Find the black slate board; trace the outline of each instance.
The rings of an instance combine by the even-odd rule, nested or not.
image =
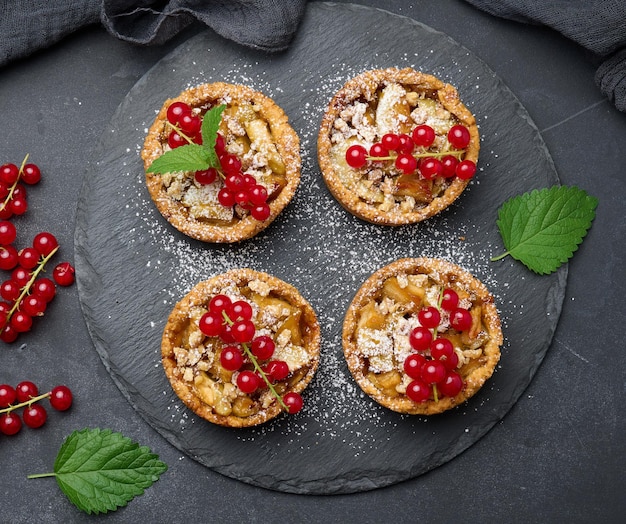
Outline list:
[[[369,490],[417,476],[448,461],[473,444],[510,410],[532,379],[549,346],[558,320],[565,291],[567,265],[551,276],[536,276],[511,258],[495,263],[488,260],[504,250],[496,227],[497,209],[506,199],[533,189],[558,184],[558,177],[539,132],[518,100],[483,62],[448,37],[414,21],[379,10],[346,4],[310,3],[295,41],[286,53],[271,56],[239,47],[209,32],[195,36],[153,67],[128,93],[105,132],[85,180],[78,207],[75,238],[78,291],[89,332],[107,370],[132,405],[169,442],[199,462],[229,477],[270,489],[303,494],[348,493]],[[350,77],[368,68],[411,66],[455,84],[467,106],[476,114],[483,140],[478,175],[456,204],[439,216],[413,227],[386,228],[365,223],[346,213],[326,190],[317,167],[315,141],[322,112],[334,92]],[[273,97],[286,111],[302,140],[303,176],[296,198],[272,226],[255,238],[237,245],[208,245],[186,238],[164,221],[149,200],[139,153],[148,127],[164,100],[189,86],[218,80],[249,85]],[[503,322],[505,341],[501,362],[491,380],[469,403],[432,418],[401,416],[375,404],[354,384],[343,359],[340,337],[344,311],[362,281],[381,266],[403,256],[436,256],[456,262],[484,281],[494,294]],[[211,425],[187,410],[172,391],[160,365],[160,337],[169,310],[197,281],[240,265],[266,271],[296,285],[319,313],[323,337],[321,367],[305,396],[305,409],[295,417],[283,416],[258,428],[231,430]]]

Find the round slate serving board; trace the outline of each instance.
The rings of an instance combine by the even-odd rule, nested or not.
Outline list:
[[[549,347],[562,306],[568,266],[549,276],[537,276],[510,258],[496,263],[489,260],[504,250],[496,225],[497,210],[506,199],[531,190],[558,184],[557,174],[539,133],[518,100],[485,64],[445,35],[406,18],[375,9],[343,4],[311,3],[291,49],[275,56],[239,47],[209,31],[192,38],[154,66],[129,92],[103,135],[80,196],[75,237],[78,290],[88,328],[97,351],[116,384],[140,414],[172,444],[202,464],[232,478],[271,489],[302,494],[350,493],[372,489],[417,476],[450,460],[473,444],[507,413],[527,387]],[[475,113],[483,139],[478,174],[459,200],[442,214],[416,226],[391,228],[364,223],[345,212],[326,190],[317,164],[315,146],[319,123],[329,99],[347,79],[369,68],[411,66],[456,85],[466,105]],[[266,93],[284,108],[301,139],[303,162],[302,182],[294,200],[282,215],[261,235],[237,245],[208,245],[189,239],[165,222],[153,205],[146,190],[140,152],[148,126],[165,99],[190,86],[213,81],[244,83]],[[377,405],[355,385],[345,365],[341,345],[341,328],[344,312],[361,282],[377,269],[399,257],[430,256],[448,259],[470,270],[491,289],[501,314],[505,338],[500,365],[483,389],[466,404],[435,417],[402,416]],[[304,395],[305,407],[298,416],[285,415],[256,428],[234,430],[215,426],[190,413],[174,394],[160,366],[160,337],[168,314],[176,302],[198,281],[241,265],[265,271],[297,286],[318,312],[323,336],[320,369]]]

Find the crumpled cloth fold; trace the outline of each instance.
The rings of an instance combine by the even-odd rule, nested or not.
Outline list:
[[[542,25],[552,28],[596,55],[601,61],[595,75],[595,81],[603,94],[621,111],[626,111],[626,0],[619,0],[465,0],[473,5],[495,16],[520,22]]]

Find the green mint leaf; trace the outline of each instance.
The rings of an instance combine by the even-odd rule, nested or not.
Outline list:
[[[185,171],[198,171],[205,170],[212,166],[211,156],[209,148],[203,146],[198,144],[187,144],[168,151],[154,160],[147,170],[148,173],[162,174]],[[215,155],[214,149],[213,154]]]
[[[214,107],[205,113],[202,123],[201,132],[203,144],[206,149],[209,156],[210,167],[219,168],[220,166],[219,159],[215,151],[215,147],[217,135],[223,111],[227,107],[223,104]]]
[[[73,432],[61,446],[54,465],[54,473],[31,475],[27,478],[37,478],[54,475],[61,489],[75,506],[88,514],[106,513],[124,506],[136,496],[143,494],[144,490],[152,485],[167,468],[147,447],[141,446],[120,434],[109,430],[87,429]]]
[[[508,200],[499,208],[497,224],[506,249],[505,253],[491,260],[499,260],[509,255],[521,262],[531,270],[539,274],[548,274],[555,271],[572,256],[587,233],[595,216],[595,209],[599,201],[578,187],[554,186],[546,189],[532,191]]]

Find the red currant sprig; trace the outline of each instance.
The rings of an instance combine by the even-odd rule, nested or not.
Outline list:
[[[202,185],[212,184],[219,176],[225,185],[218,193],[218,200],[223,207],[231,207],[237,204],[245,210],[249,211],[253,218],[260,221],[268,220],[271,210],[267,202],[269,196],[266,188],[258,182],[252,174],[243,174],[241,160],[235,155],[226,152],[224,138],[218,131],[214,150],[220,162],[220,168],[213,167],[193,173],[196,182]],[[200,115],[194,115],[192,109],[188,104],[178,101],[171,104],[167,111],[167,123],[173,129],[168,136],[168,144],[173,149],[191,143],[202,144],[202,137],[201,133],[202,121]]]
[[[38,428],[45,424],[47,417],[47,411],[39,402],[48,397],[51,407],[58,411],[66,411],[71,407],[73,400],[72,392],[67,386],[61,385],[55,387],[50,391],[40,395],[37,387],[32,381],[22,381],[14,388],[7,384],[0,385],[0,433],[7,435],[13,435],[19,432],[22,426],[22,419],[25,425],[31,428]],[[16,410],[24,408],[21,419]]]
[[[0,201],[0,219],[5,220],[14,215],[22,215],[27,211],[28,207],[26,196],[26,189],[24,185],[19,182],[22,181],[26,184],[31,185],[37,184],[41,178],[41,172],[38,166],[27,162],[29,156],[27,153],[19,168],[15,164],[9,163],[0,166]]]
[[[436,135],[434,129],[426,124],[416,126],[411,135],[390,133],[383,135],[380,142],[374,143],[368,151],[364,146],[357,144],[350,146],[346,152],[346,161],[349,166],[355,169],[363,168],[369,162],[378,162],[393,161],[396,168],[405,175],[411,175],[418,171],[424,179],[432,179],[436,177],[451,178],[455,176],[461,179],[470,180],[476,172],[476,164],[470,160],[460,160],[470,142],[470,132],[465,126],[458,124],[451,127],[447,135],[447,140],[452,149],[439,152],[432,152],[426,151],[434,142]],[[420,147],[422,152],[415,152],[416,147]]]
[[[437,329],[441,322],[441,310],[445,311],[449,316],[450,325],[457,331],[466,331],[472,327],[472,318],[470,312],[466,309],[458,307],[459,297],[455,290],[446,287],[441,293],[438,303],[438,307],[429,306],[421,309],[418,313],[418,318],[420,325],[412,330],[409,336],[409,342],[414,352],[408,355],[403,364],[404,373],[412,380],[407,387],[406,392],[407,396],[416,403],[423,402],[429,399],[432,394],[435,401],[439,401],[439,395],[446,397],[454,397],[464,388],[464,382],[456,369],[459,363],[459,359],[450,340],[442,336],[438,336]],[[424,354],[429,350],[430,354]]]
[[[271,360],[275,350],[274,340],[269,335],[256,335],[256,328],[252,320],[253,310],[249,303],[243,300],[232,301],[227,295],[217,294],[209,301],[208,310],[199,320],[199,329],[207,336],[220,338],[225,344],[220,355],[220,363],[227,371],[239,371],[236,381],[238,387],[243,393],[250,394],[267,386],[284,410],[293,415],[302,409],[303,403],[301,396],[295,392],[288,392],[281,396],[274,387],[275,382],[285,379],[290,373],[286,362],[279,360]],[[252,369],[242,369],[247,362],[252,364]]]

